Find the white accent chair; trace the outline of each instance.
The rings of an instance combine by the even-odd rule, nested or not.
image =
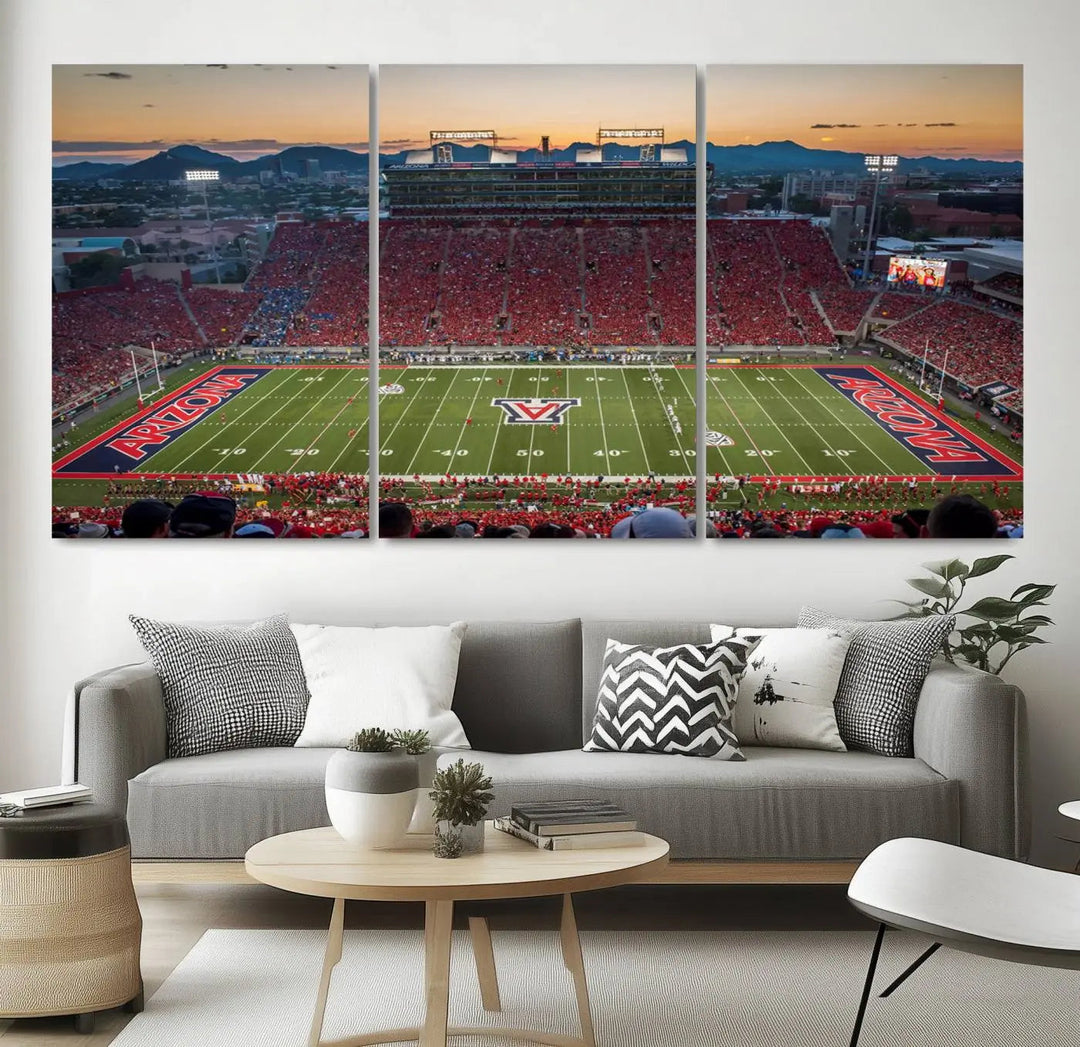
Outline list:
[[[896,838],[878,846],[862,861],[848,887],[848,898],[855,908],[879,922],[879,926],[850,1043],[857,1046],[886,927],[918,931],[932,936],[935,942],[879,995],[886,998],[941,946],[984,956],[1051,968],[1080,969],[1080,877],[926,839]]]

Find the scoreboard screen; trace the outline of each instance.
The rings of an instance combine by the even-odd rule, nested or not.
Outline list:
[[[948,267],[948,262],[944,260],[919,258],[911,256],[891,256],[887,278],[888,283],[911,287],[918,286],[940,289],[945,285]]]

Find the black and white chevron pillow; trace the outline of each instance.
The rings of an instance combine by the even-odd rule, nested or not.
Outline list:
[[[585,751],[607,751],[669,753],[729,760],[745,760],[730,724],[739,679],[757,639],[732,637],[706,645],[683,644],[666,648],[622,643],[608,639],[591,737],[584,747]]]
[[[166,717],[167,754],[170,758],[192,756],[218,751],[255,747],[292,746],[303,728],[309,696],[296,639],[290,629],[286,615],[276,615],[246,627],[203,627],[160,622],[131,615],[130,620],[161,681]]]

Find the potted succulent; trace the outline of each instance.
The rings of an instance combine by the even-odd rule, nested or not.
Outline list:
[[[327,809],[332,825],[347,840],[361,847],[390,848],[402,843],[413,816],[419,789],[419,759],[430,748],[426,731],[387,731],[381,728],[366,728],[357,732],[348,747],[335,753],[326,766],[325,791]]]
[[[479,763],[466,763],[460,757],[456,762],[436,771],[429,796],[433,803],[436,822],[434,838],[434,852],[436,856],[450,858],[465,853],[474,853],[483,849],[484,829],[483,820],[493,796],[491,792],[492,781]]]

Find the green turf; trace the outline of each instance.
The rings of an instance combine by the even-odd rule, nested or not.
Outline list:
[[[380,474],[388,476],[497,475],[646,476],[692,477],[695,473],[694,369],[669,367],[491,366],[381,369],[382,385],[398,383],[405,392],[380,396]],[[577,398],[581,403],[568,409],[563,424],[507,424],[503,408],[491,404],[495,398]],[[681,428],[681,435],[665,410],[670,403]]]
[[[382,386],[401,385],[403,393],[380,393],[380,473],[385,477],[515,475],[642,477],[650,473],[675,481],[695,476],[695,370],[683,366],[492,365],[381,368]],[[924,475],[927,469],[888,433],[809,367],[713,367],[707,369],[707,429],[732,438],[732,446],[707,448],[706,474],[773,476]],[[277,368],[145,462],[144,469],[153,474],[217,474],[323,472],[365,474],[368,470],[368,371],[364,367]],[[567,410],[563,424],[508,424],[495,398],[535,398],[579,398],[580,404]],[[54,482],[55,505],[98,504],[105,483],[63,479]],[[135,411],[134,403],[115,406],[79,426],[79,443]],[[169,387],[191,380],[198,370],[170,376]],[[1018,505],[1023,494],[1016,483],[1012,503]],[[666,411],[672,404],[681,434]],[[1002,447],[1018,460],[1019,447]],[[987,429],[962,423],[984,435]]]

